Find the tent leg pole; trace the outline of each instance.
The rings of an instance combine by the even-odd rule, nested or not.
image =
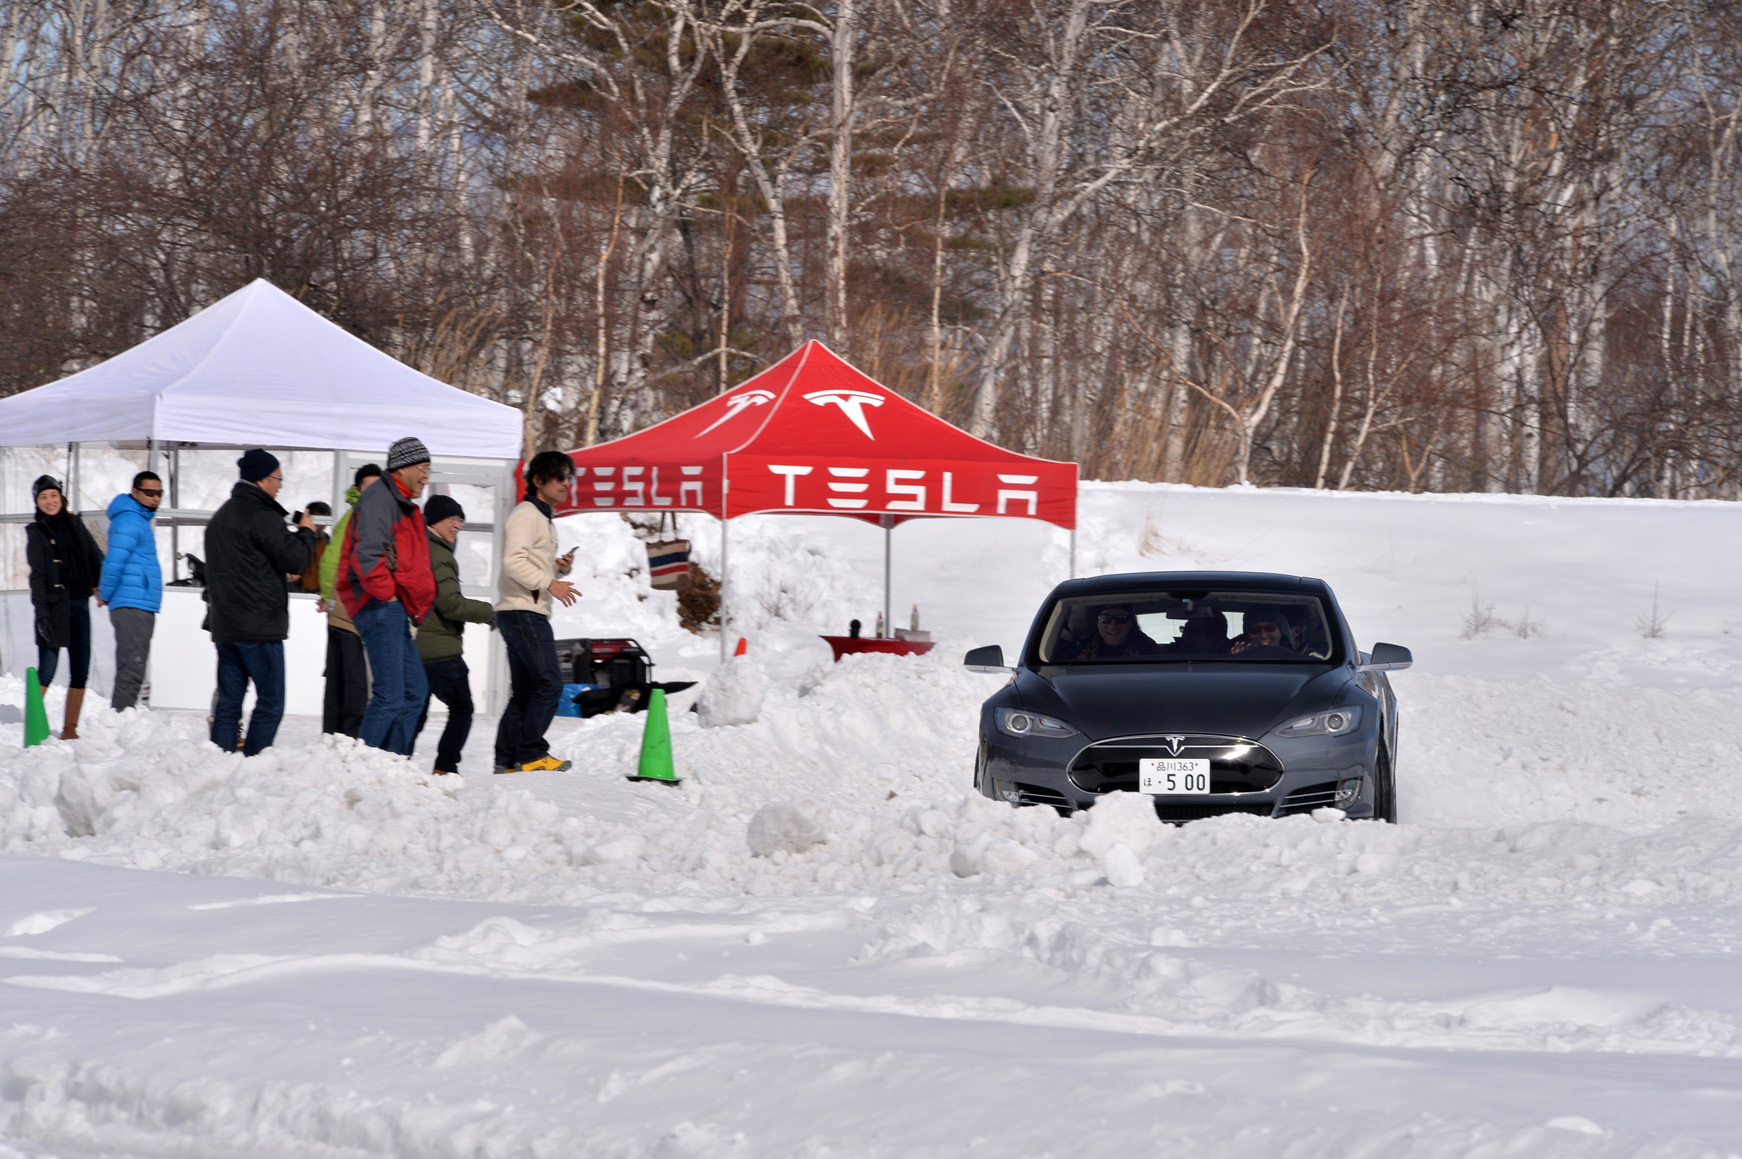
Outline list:
[[[720,651],[722,664],[726,663],[729,658],[728,580],[729,572],[729,520],[722,518],[722,525],[720,595]]]
[[[1076,559],[1077,531],[1074,526],[1070,529],[1069,538],[1069,578],[1074,579],[1077,574]]]
[[[885,631],[889,637],[893,638],[895,634],[893,625],[891,596],[892,556],[892,544],[893,520],[885,528],[884,593],[884,617]]]
[[[180,446],[174,446],[167,452],[168,460],[167,464],[169,477],[166,498],[171,511],[179,511]],[[170,524],[171,542],[171,571],[172,579],[180,579],[179,571],[181,556],[179,545],[180,517],[179,513]]]

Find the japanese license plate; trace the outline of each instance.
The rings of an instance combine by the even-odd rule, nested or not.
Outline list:
[[[1144,758],[1139,760],[1140,792],[1164,795],[1207,795],[1210,791],[1210,761],[1206,759],[1164,758]]]

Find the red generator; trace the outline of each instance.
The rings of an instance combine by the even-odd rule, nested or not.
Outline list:
[[[652,689],[659,688],[670,694],[693,686],[693,681],[659,683],[653,680],[654,663],[644,648],[633,638],[558,639],[555,644],[565,685],[558,714],[585,717],[613,711],[638,712],[644,710]]]

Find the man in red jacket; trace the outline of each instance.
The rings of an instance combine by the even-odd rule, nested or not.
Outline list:
[[[430,455],[419,440],[405,437],[394,443],[388,455],[386,485],[369,488],[358,498],[342,544],[336,592],[362,638],[368,658],[373,691],[357,735],[365,744],[409,756],[428,691],[424,669],[411,634],[411,625],[420,623],[431,607],[436,594],[423,515],[416,502],[430,476]]]

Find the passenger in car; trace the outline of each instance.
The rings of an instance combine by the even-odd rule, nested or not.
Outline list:
[[[1237,654],[1260,648],[1274,648],[1291,653],[1295,652],[1293,635],[1288,626],[1288,621],[1279,608],[1265,605],[1248,608],[1243,615],[1244,632],[1232,642],[1229,652]]]
[[[1179,635],[1162,648],[1162,653],[1173,655],[1181,654],[1220,655],[1228,652],[1230,646],[1225,618],[1219,612],[1210,615],[1185,619]]]
[[[1329,645],[1325,635],[1322,620],[1298,605],[1289,605],[1280,609],[1287,618],[1285,644],[1298,652],[1317,657],[1329,656]]]
[[[1137,625],[1132,607],[1127,604],[1101,605],[1096,616],[1096,635],[1076,649],[1065,648],[1064,660],[1102,659],[1154,655],[1161,651],[1160,645]]]

